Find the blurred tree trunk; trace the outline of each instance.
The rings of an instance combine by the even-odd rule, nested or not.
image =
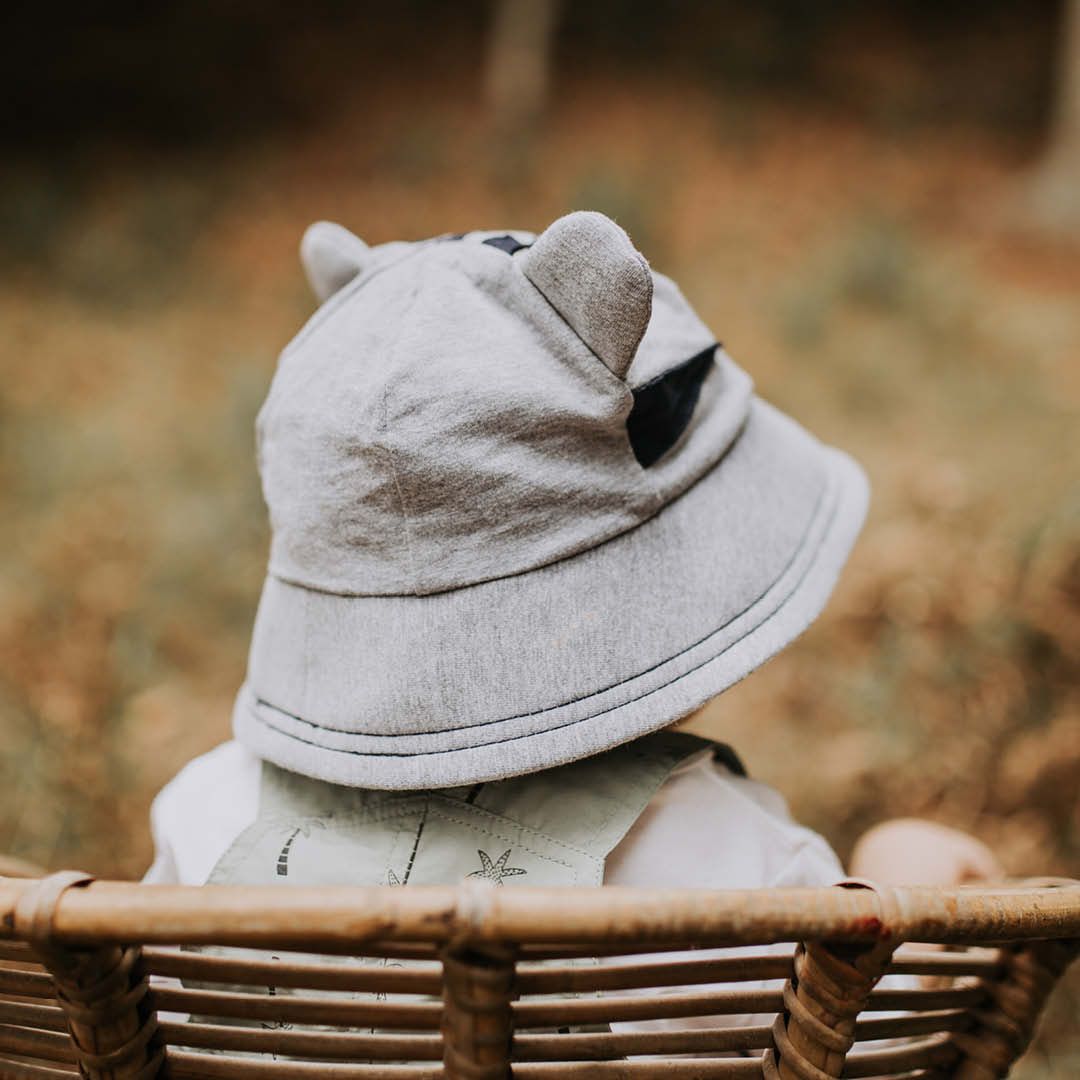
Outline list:
[[[541,116],[547,103],[550,82],[551,48],[559,13],[560,0],[495,0],[486,58],[486,92],[490,111],[498,132],[507,134],[528,131]]]
[[[1036,173],[1030,191],[1030,215],[1037,225],[1055,231],[1066,231],[1080,235],[1080,0],[1066,0],[1063,10],[1063,20],[1057,70],[1057,86],[1049,145],[1042,164]]]

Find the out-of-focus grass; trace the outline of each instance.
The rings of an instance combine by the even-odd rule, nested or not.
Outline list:
[[[869,525],[829,613],[798,644],[717,702],[708,724],[845,852],[861,828],[890,814],[923,814],[970,829],[994,845],[1012,874],[1080,874],[1080,693],[1080,491],[1076,482],[1080,256],[1003,233],[995,214],[1020,177],[1010,155],[975,136],[910,134],[899,141],[816,111],[749,105],[737,113],[691,86],[639,87],[598,79],[573,82],[537,142],[495,155],[482,119],[452,87],[383,100],[380,110],[343,110],[319,129],[251,144],[222,159],[122,160],[65,179],[30,167],[7,181],[0,232],[5,258],[0,303],[0,724],[0,849],[53,866],[77,864],[102,874],[138,875],[151,856],[145,815],[151,795],[189,757],[225,737],[263,570],[267,533],[253,465],[251,425],[280,348],[311,309],[294,255],[301,228],[316,217],[340,219],[374,242],[486,226],[539,227],[572,206],[603,208],[623,220],[660,269],[673,273],[766,396],[866,463],[876,491]],[[1066,1077],[1079,1057],[1074,978],[1020,1075]]]

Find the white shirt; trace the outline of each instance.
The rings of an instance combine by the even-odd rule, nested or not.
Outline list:
[[[605,862],[604,883],[618,885],[741,889],[832,884],[844,876],[839,860],[821,836],[793,821],[783,798],[769,786],[732,774],[706,750],[690,758],[673,772]],[[150,811],[157,856],[144,880],[159,884],[205,884],[216,864],[240,833],[256,821],[261,781],[261,760],[233,740],[190,762],[157,796]],[[611,1028],[621,1031],[676,1030],[705,1026],[768,1023],[769,1017],[741,1016],[704,1017],[616,1023]],[[769,952],[790,953],[792,945],[781,945],[684,954],[696,957]],[[743,984],[743,989],[779,988],[779,982]],[[689,988],[675,986],[640,992],[678,993]]]
[[[793,822],[783,798],[768,786],[733,774],[705,751],[689,759],[674,771],[606,861],[604,884],[728,889],[832,884],[843,877],[843,868],[827,843],[817,834]],[[229,741],[189,763],[156,797],[150,814],[157,855],[144,880],[160,884],[205,884],[215,865],[237,837],[257,819],[262,762],[238,742]]]

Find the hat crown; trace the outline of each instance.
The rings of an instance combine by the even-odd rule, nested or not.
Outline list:
[[[598,214],[573,214],[535,238],[526,233],[474,233],[461,237],[367,247],[338,227],[315,226],[304,239],[305,267],[319,295],[328,299],[284,352],[258,423],[259,463],[273,530],[271,572],[284,580],[326,592],[354,595],[427,594],[519,573],[595,546],[649,518],[714,464],[739,429],[749,403],[750,381],[721,353],[701,371],[683,427],[671,448],[645,464],[627,426],[650,382],[713,349],[714,339],[670,280],[652,272],[618,227]]]

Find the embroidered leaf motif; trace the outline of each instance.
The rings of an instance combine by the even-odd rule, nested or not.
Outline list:
[[[503,878],[528,874],[526,869],[506,866],[512,849],[505,850],[495,863],[486,852],[478,849],[478,854],[481,861],[481,869],[470,873],[468,877],[476,877],[491,881],[498,886],[504,885]]]

